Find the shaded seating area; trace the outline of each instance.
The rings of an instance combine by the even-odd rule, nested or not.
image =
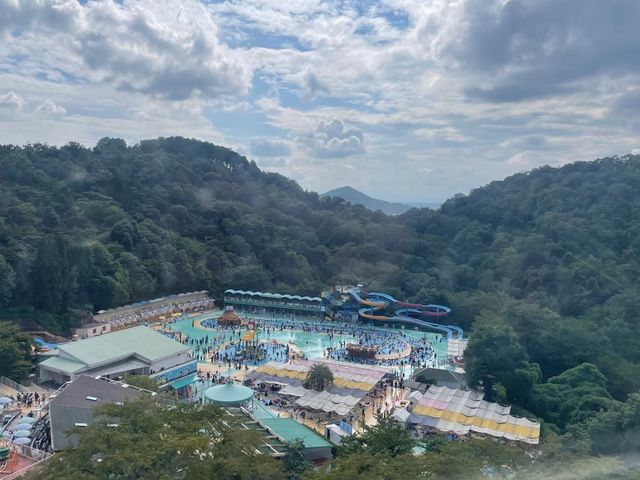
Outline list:
[[[432,386],[424,393],[415,390],[408,396],[411,401],[410,406],[405,409],[397,409],[392,416],[401,423],[414,427],[425,427],[434,429],[444,432],[453,432],[460,435],[466,435],[472,433],[482,434],[530,444],[538,444],[540,435],[540,423],[521,417],[510,415],[511,407],[485,401],[481,392],[453,389],[443,386]]]

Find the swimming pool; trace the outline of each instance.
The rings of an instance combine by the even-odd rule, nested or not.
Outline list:
[[[301,330],[280,330],[276,328],[269,328],[269,333],[263,328],[259,328],[256,337],[258,341],[276,341],[280,343],[292,343],[310,359],[322,358],[327,347],[336,347],[341,341],[352,342],[358,338],[350,334],[335,334],[331,336],[324,332],[309,332]],[[171,330],[180,332],[182,335],[197,339],[221,335],[222,329],[198,327],[198,323],[204,320],[218,317],[223,313],[218,311],[175,321],[167,326]],[[438,357],[443,359],[447,357],[447,341],[440,334],[429,332],[397,328],[373,327],[362,324],[359,328],[370,331],[393,334],[401,333],[417,339],[425,338],[432,346]],[[273,317],[252,314],[252,318],[258,321],[263,320],[273,322]],[[333,323],[319,322],[312,323],[336,327]],[[288,322],[289,318],[275,318],[284,322]]]

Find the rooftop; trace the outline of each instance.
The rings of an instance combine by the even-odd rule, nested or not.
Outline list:
[[[333,445],[307,427],[290,418],[262,418],[258,420],[260,424],[269,430],[273,434],[285,442],[290,442],[298,439],[302,440],[306,448],[331,448]]]
[[[322,298],[316,297],[302,296],[285,294],[281,294],[265,292],[258,292],[228,289],[223,293],[231,295],[241,295],[255,296],[263,298],[278,300],[284,299],[285,300],[296,300],[300,301],[303,300],[315,302],[321,302]]]
[[[67,372],[73,373],[92,368],[111,362],[122,360],[133,355],[149,362],[153,362],[188,350],[188,348],[180,343],[145,326],[139,326],[59,345],[59,356],[50,358],[42,362],[41,365]]]
[[[208,400],[214,403],[223,404],[231,404],[249,401],[253,396],[253,391],[251,388],[241,385],[236,385],[232,383],[228,383],[221,385],[215,385],[210,387],[205,391],[205,395]]]
[[[92,409],[99,405],[136,400],[142,397],[144,391],[122,383],[96,379],[92,377],[84,375],[80,375],[57,393],[52,395],[50,403],[53,407],[61,406]]]

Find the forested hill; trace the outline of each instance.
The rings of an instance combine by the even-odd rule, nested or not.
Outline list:
[[[547,167],[509,178],[447,201],[439,211],[417,208],[395,218],[302,190],[296,183],[277,174],[261,172],[254,163],[223,147],[184,138],[162,138],[128,146],[119,139],[104,139],[91,149],[73,143],[60,148],[38,145],[0,147],[0,310],[28,307],[61,315],[47,319],[49,329],[64,329],[74,322],[76,312],[96,310],[169,293],[205,288],[219,296],[225,287],[314,294],[339,281],[364,283],[368,289],[382,289],[408,300],[442,302],[454,308],[453,321],[476,332],[494,328],[524,356],[511,365],[501,358],[502,367],[523,370],[525,377],[498,378],[509,400],[536,410],[519,397],[532,394],[528,385],[554,377],[584,362],[593,362],[604,376],[606,392],[619,400],[640,388],[639,288],[640,216],[640,156],[611,158],[554,169]]]
[[[336,199],[321,199],[317,194],[304,192],[297,184],[277,174],[261,172],[254,163],[225,148],[182,138],[147,140],[130,148],[120,139],[103,139],[91,150],[74,143],[60,148],[38,145],[0,147],[0,307],[29,305],[52,312],[66,312],[70,307],[99,309],[164,294],[206,288],[219,295],[224,287],[267,289],[316,294],[342,271],[357,273],[371,262],[370,278],[378,275],[375,263],[392,260],[400,264],[403,256],[395,252],[396,239],[412,241],[409,229],[388,227],[393,220]],[[350,245],[370,245],[356,254],[341,250]],[[380,272],[383,283],[386,279],[384,264]]]

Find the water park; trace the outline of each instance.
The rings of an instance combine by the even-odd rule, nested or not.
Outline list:
[[[158,382],[159,390],[175,400],[218,405],[243,417],[248,428],[259,428],[270,441],[264,453],[281,457],[288,437],[304,434],[307,459],[329,458],[332,443],[339,444],[344,436],[354,434],[383,417],[392,417],[419,437],[428,429],[465,435],[486,434],[536,444],[539,424],[530,424],[509,415],[506,409],[499,410],[500,416],[490,427],[483,416],[488,407],[466,419],[438,400],[465,390],[462,355],[467,342],[463,330],[451,321],[452,308],[441,304],[404,302],[386,293],[365,291],[362,286],[341,285],[329,289],[317,297],[227,289],[222,309],[204,292],[189,293],[97,313],[109,323],[106,329],[89,324],[85,334],[70,342],[36,339],[37,349],[44,359],[38,366],[38,387],[50,389],[47,396],[54,402],[40,403],[35,415],[38,428],[51,428],[53,438],[64,429],[46,416],[66,388],[82,388],[83,382],[94,381],[87,394],[78,396],[87,399],[108,395],[105,382],[124,382],[127,374],[144,375]],[[14,421],[1,433],[14,447],[21,442],[50,453],[63,444],[41,443],[37,435],[19,439]],[[317,369],[324,369],[330,380],[319,389],[310,380]],[[34,414],[28,403],[16,415]],[[465,404],[476,405],[476,399],[465,398]]]
[[[340,361],[387,367],[400,378],[407,378],[417,369],[429,367],[455,369],[460,367],[462,350],[466,344],[462,329],[446,321],[452,309],[442,305],[399,302],[389,294],[364,292],[361,287],[337,286],[317,297],[236,290],[230,289],[225,292],[225,309],[173,317],[156,328],[189,347],[200,371],[205,371],[209,376],[218,378],[231,374],[243,380],[247,373],[269,362],[288,362],[294,359]]]

